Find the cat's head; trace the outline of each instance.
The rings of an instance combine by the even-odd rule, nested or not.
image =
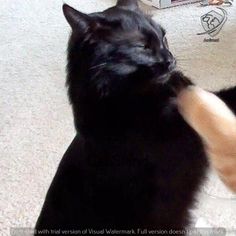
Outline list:
[[[91,96],[97,99],[110,96],[114,96],[137,90],[154,80],[161,83],[166,80],[167,76],[175,67],[175,59],[169,51],[164,29],[140,11],[136,0],[119,0],[116,6],[108,9],[103,12],[88,14],[81,13],[67,5],[63,5],[63,11],[66,18],[72,29],[71,37],[69,42],[68,55],[68,82],[70,98],[73,99],[80,96]]]

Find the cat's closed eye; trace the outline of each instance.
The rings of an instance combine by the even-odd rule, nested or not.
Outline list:
[[[135,47],[142,48],[146,48],[146,45],[141,43],[137,44],[136,43]]]
[[[151,50],[150,46],[146,43],[147,44],[143,43],[138,43],[134,45],[136,46],[135,47],[145,50]]]

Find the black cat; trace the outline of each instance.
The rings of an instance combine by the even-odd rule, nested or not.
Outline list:
[[[108,229],[122,230],[115,234],[125,234],[125,230],[133,229],[137,233],[142,229],[160,230],[165,230],[167,236],[169,230],[183,230],[190,224],[190,216],[189,211],[193,205],[196,192],[203,181],[208,164],[201,141],[197,135],[183,120],[179,114],[174,102],[175,96],[175,88],[191,82],[180,73],[172,72],[175,67],[175,59],[169,51],[164,29],[142,13],[138,8],[137,1],[127,0],[119,0],[117,5],[103,12],[86,15],[66,5],[63,6],[64,14],[72,29],[68,50],[68,75],[67,79],[68,91],[73,110],[75,124],[78,134],[63,157],[53,181],[47,194],[43,208],[36,225],[36,235],[54,235],[52,230],[58,230],[58,235],[63,235],[62,230],[79,230],[87,229],[102,230]],[[236,109],[236,89],[226,92],[221,92],[220,96],[226,100],[230,106]]]

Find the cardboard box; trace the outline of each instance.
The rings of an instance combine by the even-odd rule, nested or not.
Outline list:
[[[200,0],[141,0],[143,3],[160,9],[165,8],[177,6],[186,4],[190,4],[198,2],[200,2]]]

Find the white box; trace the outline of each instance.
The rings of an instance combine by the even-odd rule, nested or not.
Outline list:
[[[161,9],[161,8],[165,8],[172,7],[180,5],[189,4],[193,3],[200,2],[200,0],[141,0],[143,3],[148,5],[151,6]]]

